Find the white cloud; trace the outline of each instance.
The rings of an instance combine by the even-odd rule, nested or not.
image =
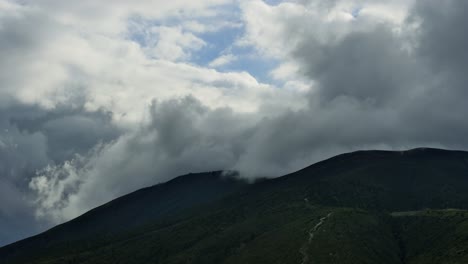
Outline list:
[[[237,57],[232,54],[226,54],[220,56],[209,63],[209,66],[215,68],[223,66],[231,63],[237,59]]]
[[[68,2],[57,0],[26,0],[21,2],[26,5],[44,9],[55,18],[64,24],[76,27],[82,32],[93,32],[106,35],[119,35],[125,32],[128,19],[135,16],[144,18],[164,21],[165,19],[174,17],[187,19],[195,17],[209,17],[216,14],[214,8],[224,5],[232,4],[233,0],[202,0],[196,1],[174,0],[170,1],[156,0],[127,1],[125,0],[107,0],[99,1],[87,0]]]
[[[255,47],[261,54],[285,60],[296,47],[305,35],[312,35],[317,42],[323,44],[330,44],[335,43],[349,34],[358,31],[367,31],[371,30],[380,23],[392,24],[396,31],[400,29],[406,18],[413,1],[394,0],[390,1],[360,1],[348,0],[326,1],[321,0],[311,1],[299,1],[283,2],[277,5],[270,5],[260,0],[242,1],[243,19],[246,29],[246,34],[238,43],[238,45],[247,45]],[[355,18],[354,13],[358,10],[359,15]]]
[[[88,23],[88,15],[105,20],[106,14],[101,18],[100,4],[90,1],[68,5],[62,4],[51,8],[57,12],[52,13],[48,8],[55,1],[32,2],[37,7],[32,10],[26,6],[16,6],[20,15],[13,20],[14,26],[23,25],[32,32],[41,35],[30,42],[37,47],[28,50],[28,56],[21,55],[13,61],[0,62],[3,69],[8,69],[3,73],[9,81],[10,95],[25,103],[37,103],[45,107],[52,108],[57,104],[67,102],[74,96],[85,96],[90,100],[85,104],[91,111],[103,107],[115,113],[115,118],[125,122],[139,122],[144,116],[145,109],[154,98],[161,100],[192,95],[211,107],[231,106],[238,111],[254,111],[264,100],[279,100],[274,94],[283,92],[269,85],[258,83],[253,76],[245,72],[222,73],[215,70],[200,67],[181,61],[189,58],[191,53],[207,45],[202,39],[178,26],[157,26],[135,25],[134,21],[128,21],[133,26],[127,27],[126,20],[120,17],[119,23],[115,22],[115,14],[109,19],[118,30],[108,29],[107,34],[102,33],[104,29],[83,27],[82,23]],[[208,14],[202,10],[227,1],[201,1],[204,3],[182,5],[183,1],[176,1],[171,4],[163,4],[162,8],[178,10],[185,16],[195,9],[195,16]],[[131,5],[127,13],[140,11],[142,15],[159,17],[163,15],[160,10],[153,14],[150,7],[143,8],[140,4]],[[115,31],[124,32],[129,29],[136,30],[145,38],[140,43],[127,38],[128,33],[119,36]],[[124,10],[128,2],[116,2],[111,8]],[[228,56],[218,60],[216,64],[229,62],[234,57]],[[38,18],[35,24],[40,30],[35,30],[30,20],[33,15]],[[62,14],[73,15],[73,20],[62,21]],[[14,73],[21,69],[23,74],[34,78],[26,78]],[[13,47],[19,54],[23,47]],[[98,8],[93,12],[89,11],[93,7]],[[13,63],[17,68],[9,67]],[[153,3],[145,1],[148,5]]]
[[[143,29],[144,33],[144,42],[143,46],[146,54],[153,58],[174,61],[186,60],[190,59],[191,52],[196,51],[204,47],[206,44],[203,40],[197,37],[193,34],[189,32],[184,32],[181,27],[175,27],[157,26],[159,27],[145,28]]]
[[[276,68],[270,72],[270,75],[275,79],[280,80],[284,80],[291,79],[291,76],[297,77],[299,71],[300,65],[291,61],[289,62],[283,63],[281,64]]]
[[[34,203],[37,207],[36,216],[39,219],[44,219],[56,223],[60,223],[70,219],[79,215],[83,211],[77,211],[69,212],[69,203],[70,197],[77,194],[80,190],[82,184],[88,180],[87,173],[92,169],[96,162],[90,158],[95,158],[95,156],[103,147],[98,145],[86,156],[77,155],[72,159],[61,164],[57,165],[49,165],[41,170],[37,171],[37,176],[31,179],[29,183],[29,188],[35,192],[37,197]]]
[[[186,21],[182,23],[184,29],[194,33],[205,33],[209,32],[210,33],[217,32],[224,29],[229,28],[240,28],[243,26],[240,22],[225,20],[222,18],[214,18],[211,23],[203,23],[196,20],[192,20]]]

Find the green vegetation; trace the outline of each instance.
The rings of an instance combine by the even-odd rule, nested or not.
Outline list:
[[[266,180],[249,185],[237,180],[227,179],[218,172],[183,176],[167,183],[142,190],[116,200],[70,222],[37,236],[0,249],[0,263],[60,264],[65,263],[181,263],[203,264],[266,263],[398,263],[402,264],[443,263],[468,263],[468,166],[468,153],[427,149],[405,152],[358,152],[339,156],[278,179]]]
[[[405,258],[408,259],[408,263],[420,264],[425,263],[450,263],[455,264],[460,263],[468,263],[468,211],[448,209],[450,210],[425,210],[418,212],[412,212],[405,215],[399,214],[395,217],[400,226],[401,234],[401,238],[406,246],[406,253]]]

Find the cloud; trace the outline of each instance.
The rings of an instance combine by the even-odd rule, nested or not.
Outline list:
[[[441,75],[448,78],[443,81],[449,82],[452,79],[450,86],[444,89],[457,89],[462,90],[468,80],[463,70],[468,64],[468,57],[465,48],[468,43],[468,36],[460,25],[464,24],[468,20],[462,11],[468,4],[464,2],[454,1],[450,0],[438,5],[433,1],[419,1],[414,10],[411,21],[418,25],[415,36],[419,39],[417,53],[430,68],[432,74]]]
[[[240,115],[227,108],[221,108],[213,110],[205,106],[199,101],[191,97],[160,102],[154,101],[149,109],[151,121],[137,130],[123,135],[116,140],[103,145],[99,148],[85,156],[78,156],[64,164],[54,166],[42,171],[30,181],[30,188],[35,191],[38,197],[38,212],[37,216],[51,218],[57,222],[72,218],[83,211],[107,201],[111,197],[116,197],[132,190],[170,179],[176,176],[192,171],[218,170],[232,167],[245,147],[244,135],[248,135],[255,122],[254,116],[248,115]]]
[[[225,65],[229,64],[237,59],[236,56],[235,56],[231,54],[225,54],[227,55],[222,55],[218,57],[209,63],[209,66],[213,68],[221,67]]]
[[[467,78],[461,72],[467,60],[463,48],[467,35],[461,26],[467,18],[458,11],[464,9],[464,3],[449,0],[442,8],[433,1],[417,1],[414,6],[402,1],[374,1],[361,3],[359,14],[352,19],[344,19],[336,14],[356,7],[354,1],[336,1],[332,2],[308,1],[283,3],[275,6],[270,6],[260,1],[252,1],[243,5],[247,30],[244,39],[263,53],[286,59],[289,68],[298,69],[290,72],[293,76],[299,72],[310,81],[309,112],[296,121],[300,130],[309,131],[301,125],[309,119],[316,124],[308,133],[311,138],[324,128],[328,136],[323,140],[324,144],[351,146],[386,145],[386,148],[433,144],[466,149],[466,140],[460,136],[467,128],[462,120],[467,110],[462,106],[467,95],[460,87],[466,86]],[[261,21],[276,21],[276,23],[261,23]],[[344,133],[335,133],[340,127]],[[311,153],[321,151],[310,148]]]
[[[68,26],[77,27],[83,32],[89,33],[91,32],[111,36],[117,36],[125,32],[128,20],[134,17],[147,18],[159,21],[164,21],[169,18],[176,18],[187,19],[195,17],[210,17],[215,15],[219,6],[223,6],[231,4],[233,0],[206,0],[194,1],[176,0],[172,1],[152,0],[144,0],[133,3],[122,0],[113,1],[107,0],[98,2],[90,0],[86,0],[73,3],[65,3],[59,0],[27,0],[21,1],[22,5],[38,9],[44,9],[59,22]]]
[[[172,27],[160,26],[158,27],[149,27],[151,28],[144,27],[142,30],[143,39],[141,40],[143,44],[145,52],[151,57],[154,58],[175,61],[185,60],[189,59],[191,52],[199,50],[207,44],[204,41],[193,34],[189,32],[185,32],[179,27]]]
[[[128,5],[124,3],[112,3],[111,8],[121,10],[100,15],[102,10],[106,10],[109,6],[88,2],[66,5],[58,3],[53,7],[54,1],[35,2],[24,5],[14,5],[14,14],[8,9],[3,10],[2,24],[9,26],[0,28],[0,46],[4,59],[0,63],[3,86],[1,92],[4,98],[9,96],[24,103],[37,104],[52,109],[56,104],[69,101],[70,97],[83,96],[88,98],[85,107],[91,111],[104,107],[126,122],[138,122],[153,98],[168,99],[190,94],[214,107],[223,106],[245,107],[245,110],[253,110],[262,92],[274,94],[274,90],[258,83],[253,77],[245,73],[221,73],[210,69],[202,68],[185,61],[189,59],[192,53],[205,45],[204,40],[197,35],[177,25],[163,25],[165,16],[158,7],[153,15],[144,19],[130,19],[133,13],[145,9],[138,4],[127,9],[125,16],[119,15]],[[171,4],[161,4],[159,8],[176,11],[175,17],[179,17],[177,10],[184,10],[183,16],[201,18],[212,15],[208,10],[212,7],[227,3],[226,1],[209,1],[184,5],[182,0]],[[94,19],[105,20],[119,28],[119,34],[108,28],[108,34],[102,33],[100,29],[87,24]],[[218,89],[220,84],[236,82],[237,89]],[[154,10],[153,5],[160,2],[148,1],[145,6],[149,10]],[[98,4],[94,13],[88,10]],[[24,78],[19,72],[32,78]],[[229,80],[225,82],[217,81],[223,79]],[[260,89],[249,89],[254,86]]]
[[[11,242],[25,235],[34,233],[50,225],[34,218],[36,207],[30,202],[36,199],[28,186],[31,180],[37,176],[37,172],[45,167],[65,163],[76,155],[86,155],[96,144],[109,142],[118,136],[122,131],[112,124],[108,113],[99,111],[89,112],[82,107],[61,106],[54,109],[46,109],[33,105],[26,105],[16,101],[10,101],[8,106],[0,106],[0,219],[2,226],[0,233],[0,243]]]

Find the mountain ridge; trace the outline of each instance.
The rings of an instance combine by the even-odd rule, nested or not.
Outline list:
[[[138,263],[128,257],[140,251],[143,260],[158,263],[185,263],[189,258],[195,263],[256,263],[277,263],[263,255],[258,255],[262,248],[274,249],[281,245],[285,255],[275,255],[285,263],[298,263],[304,255],[314,256],[319,263],[330,263],[332,255],[343,263],[373,263],[366,260],[378,260],[381,254],[388,256],[389,261],[381,263],[411,263],[412,259],[427,261],[413,263],[431,263],[421,250],[413,246],[417,236],[404,228],[418,225],[444,229],[439,219],[446,219],[451,233],[461,241],[468,241],[468,234],[462,226],[466,220],[463,216],[468,208],[468,152],[428,148],[419,148],[406,151],[359,151],[338,155],[281,177],[248,184],[237,177],[225,177],[222,171],[184,175],[164,183],[141,189],[96,208],[71,221],[31,238],[0,248],[0,260],[5,259],[6,263],[96,263],[113,263],[119,259],[127,259],[127,263]],[[318,247],[313,243],[301,250],[304,245],[303,238],[325,216],[330,213],[334,216],[313,237],[328,246]],[[406,212],[424,209],[434,212],[416,216],[407,215],[395,216],[392,212]],[[468,254],[450,257],[456,264],[459,259],[468,260]],[[459,208],[459,212],[437,211],[448,207]],[[435,251],[439,252],[443,247],[430,240]],[[272,244],[263,238],[273,236],[278,244]],[[96,231],[96,227],[109,225],[109,229]],[[350,238],[362,236],[362,241],[358,243]],[[343,262],[345,255],[357,261]],[[140,214],[129,214],[127,210],[145,212]],[[329,229],[330,236],[319,235]],[[434,235],[443,236],[443,232],[434,231]],[[468,250],[468,242],[459,248]],[[203,197],[198,200],[193,198],[201,193]],[[369,233],[360,225],[368,225]],[[85,229],[78,229],[81,221]],[[324,254],[329,249],[335,253]],[[451,241],[448,237],[443,237],[444,241]],[[345,243],[341,249],[336,246]],[[115,253],[119,250],[129,253]]]

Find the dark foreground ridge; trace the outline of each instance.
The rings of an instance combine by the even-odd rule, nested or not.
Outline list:
[[[0,263],[187,263],[287,263],[468,263],[468,210],[468,169],[468,152],[424,148],[407,151],[361,151],[340,155],[279,178],[248,184],[234,177],[224,176],[222,172],[191,174],[179,177],[166,183],[143,189],[119,198],[92,210],[77,218],[41,234],[0,248]]]

